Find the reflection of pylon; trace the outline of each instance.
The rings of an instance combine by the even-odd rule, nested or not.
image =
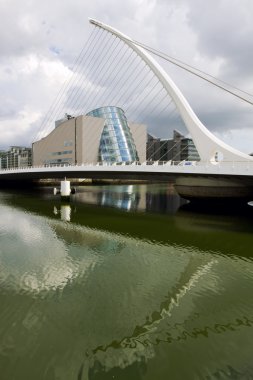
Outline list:
[[[203,276],[207,274],[218,261],[215,259],[210,260],[209,262],[200,264],[198,257],[191,257],[185,269],[179,278],[177,286],[175,286],[173,294],[169,294],[166,300],[161,303],[159,311],[154,311],[151,316],[146,318],[146,322],[142,325],[135,328],[131,336],[125,337],[121,340],[112,342],[107,345],[95,347],[91,353],[87,353],[87,357],[90,360],[98,361],[103,364],[107,371],[114,367],[116,365],[122,368],[132,365],[134,362],[144,360],[146,361],[154,356],[154,345],[151,337],[153,333],[160,334],[158,328],[162,321],[171,316],[174,308],[179,306],[181,300],[199,281]],[[155,340],[159,339],[156,335]],[[111,350],[113,350],[113,356],[111,351]]]
[[[55,205],[53,211],[54,215],[58,215],[60,212],[61,220],[64,221],[68,221],[68,223],[71,219],[71,206],[68,204],[61,204],[61,207],[59,211]]]

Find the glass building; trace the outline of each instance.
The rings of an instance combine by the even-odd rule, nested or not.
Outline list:
[[[187,161],[199,161],[200,157],[192,139],[185,137],[178,131],[174,130],[173,133],[173,138],[169,139],[161,139],[151,135],[152,134],[148,134],[147,147],[147,160],[156,161],[167,161],[171,160],[176,162]]]
[[[101,137],[99,147],[98,160],[104,162],[130,162],[139,160],[135,144],[124,112],[121,108],[113,106],[107,106],[98,108],[87,113],[87,117],[88,116],[96,117],[105,119],[105,123]]]

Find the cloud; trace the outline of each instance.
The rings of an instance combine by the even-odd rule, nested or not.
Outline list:
[[[235,0],[221,0],[223,1],[214,0],[206,8],[206,4],[199,0],[193,0],[193,6],[189,9],[188,21],[197,36],[197,46],[202,55],[206,55],[212,59],[219,56],[225,60],[220,70],[220,74],[229,80],[243,79],[249,76],[252,78],[253,42],[251,36],[253,32],[252,16],[253,10],[253,2],[248,0],[243,0],[239,2]],[[251,90],[253,85],[251,82]]]
[[[8,60],[2,60],[2,64],[0,64],[0,79],[2,86],[2,90],[0,96],[0,123],[1,145],[5,147],[9,145],[26,145],[31,143],[31,138],[36,132],[33,128],[38,128],[41,121],[46,113],[48,108],[48,101],[52,102],[63,82],[70,74],[70,70],[58,59],[52,60],[45,58],[40,59],[37,54],[29,54],[25,56],[17,56],[11,67],[8,66]]]
[[[253,58],[253,44],[252,39],[253,25],[251,21],[253,6],[251,0],[215,0],[207,4],[199,0],[130,0],[126,2],[95,0],[91,2],[59,0],[38,2],[25,0],[21,3],[17,0],[0,3],[1,20],[0,31],[0,82],[1,86],[0,103],[0,128],[1,138],[0,149],[9,145],[30,144],[31,137],[35,135],[58,93],[75,68],[75,60],[93,28],[88,22],[88,17],[95,18],[111,25],[137,40],[154,47],[203,70],[249,92],[253,92],[252,62]],[[197,114],[210,130],[220,134],[227,140],[230,129],[235,136],[251,131],[252,119],[252,108],[218,90],[213,88],[170,64],[161,61],[162,65],[181,89]],[[95,88],[94,77],[87,78],[86,87],[82,83],[83,73],[77,70],[75,85],[69,87],[62,99],[64,108],[70,103],[70,94],[73,88],[83,93],[83,98]],[[166,134],[171,135],[171,128],[166,129],[166,121],[162,118],[156,122],[157,127],[150,127],[157,136]],[[241,143],[239,147],[249,150],[249,143]],[[233,138],[234,147],[240,139]]]

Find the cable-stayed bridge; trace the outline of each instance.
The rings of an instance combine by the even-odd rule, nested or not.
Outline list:
[[[87,163],[76,165],[46,165],[38,167],[0,170],[0,181],[51,178],[116,178],[166,180],[170,178],[175,179],[177,188],[180,194],[187,197],[242,197],[249,198],[253,197],[253,157],[234,149],[217,138],[204,126],[192,109],[182,93],[166,72],[145,48],[125,35],[111,27],[92,19],[90,21],[95,27],[101,45],[84,58],[90,61],[85,74],[85,92],[80,79],[79,71],[70,88],[66,85],[65,92],[68,96],[65,100],[64,107],[69,106],[70,114],[80,114],[84,112],[83,103],[87,109],[106,103],[116,104],[125,109],[130,115],[136,119],[142,115],[142,122],[158,121],[166,118],[166,114],[161,115],[164,110],[169,110],[169,116],[176,110],[193,140],[200,157],[200,161],[164,162],[148,162],[116,163],[112,164],[104,162],[95,164]],[[41,137],[50,123],[50,117],[57,118],[63,96],[60,92],[54,106],[46,116],[38,135]],[[124,78],[119,75],[118,66],[123,63],[128,69]],[[111,37],[116,44],[110,53],[109,45]],[[94,60],[97,64],[96,71],[91,74]],[[123,50],[120,57],[117,49],[119,44]],[[106,74],[102,72],[103,65],[108,65]],[[148,69],[148,75],[142,76],[144,69]],[[155,98],[157,102],[157,107],[152,106]],[[94,40],[90,38],[89,45],[94,44]],[[83,61],[84,57],[80,55],[79,60]],[[90,98],[91,90],[95,96]],[[133,57],[138,59],[137,65]],[[170,109],[172,103],[174,108]]]
[[[253,199],[253,162],[228,162],[216,165],[206,162],[187,162],[147,162],[140,164],[138,161],[130,164],[109,164],[105,163],[95,164],[69,165],[58,165],[47,167],[43,166],[39,167],[6,169],[1,171],[0,176],[0,182],[13,181],[31,181],[31,180],[52,178],[61,179],[66,178],[115,179],[150,180],[153,181],[175,181],[177,191],[183,196],[187,198],[212,198],[216,197],[227,198],[242,198]]]

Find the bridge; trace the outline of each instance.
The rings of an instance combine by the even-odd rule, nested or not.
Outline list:
[[[61,179],[66,178],[113,179],[117,179],[163,181],[174,181],[176,188],[180,195],[188,199],[199,198],[244,198],[249,200],[253,200],[253,162],[225,162],[214,165],[212,163],[199,161],[193,162],[186,161],[184,162],[146,162],[141,164],[138,162],[127,164],[114,164],[100,163],[95,165],[91,164],[74,165],[62,165],[46,167],[45,166],[24,168],[18,168],[2,170],[0,176],[0,184],[9,181],[31,181],[31,180],[52,178]]]
[[[220,140],[209,131],[202,123],[192,109],[182,93],[169,76],[153,57],[142,47],[130,38],[117,30],[96,20],[90,19],[90,23],[96,27],[116,37],[135,53],[146,64],[174,102],[194,142],[200,157],[200,161],[164,162],[138,162],[115,164],[103,162],[97,164],[85,163],[78,165],[46,165],[38,167],[7,169],[0,171],[0,182],[42,179],[47,178],[70,178],[131,179],[174,180],[179,194],[187,198],[220,197],[253,199],[253,157],[243,153],[231,147]]]

